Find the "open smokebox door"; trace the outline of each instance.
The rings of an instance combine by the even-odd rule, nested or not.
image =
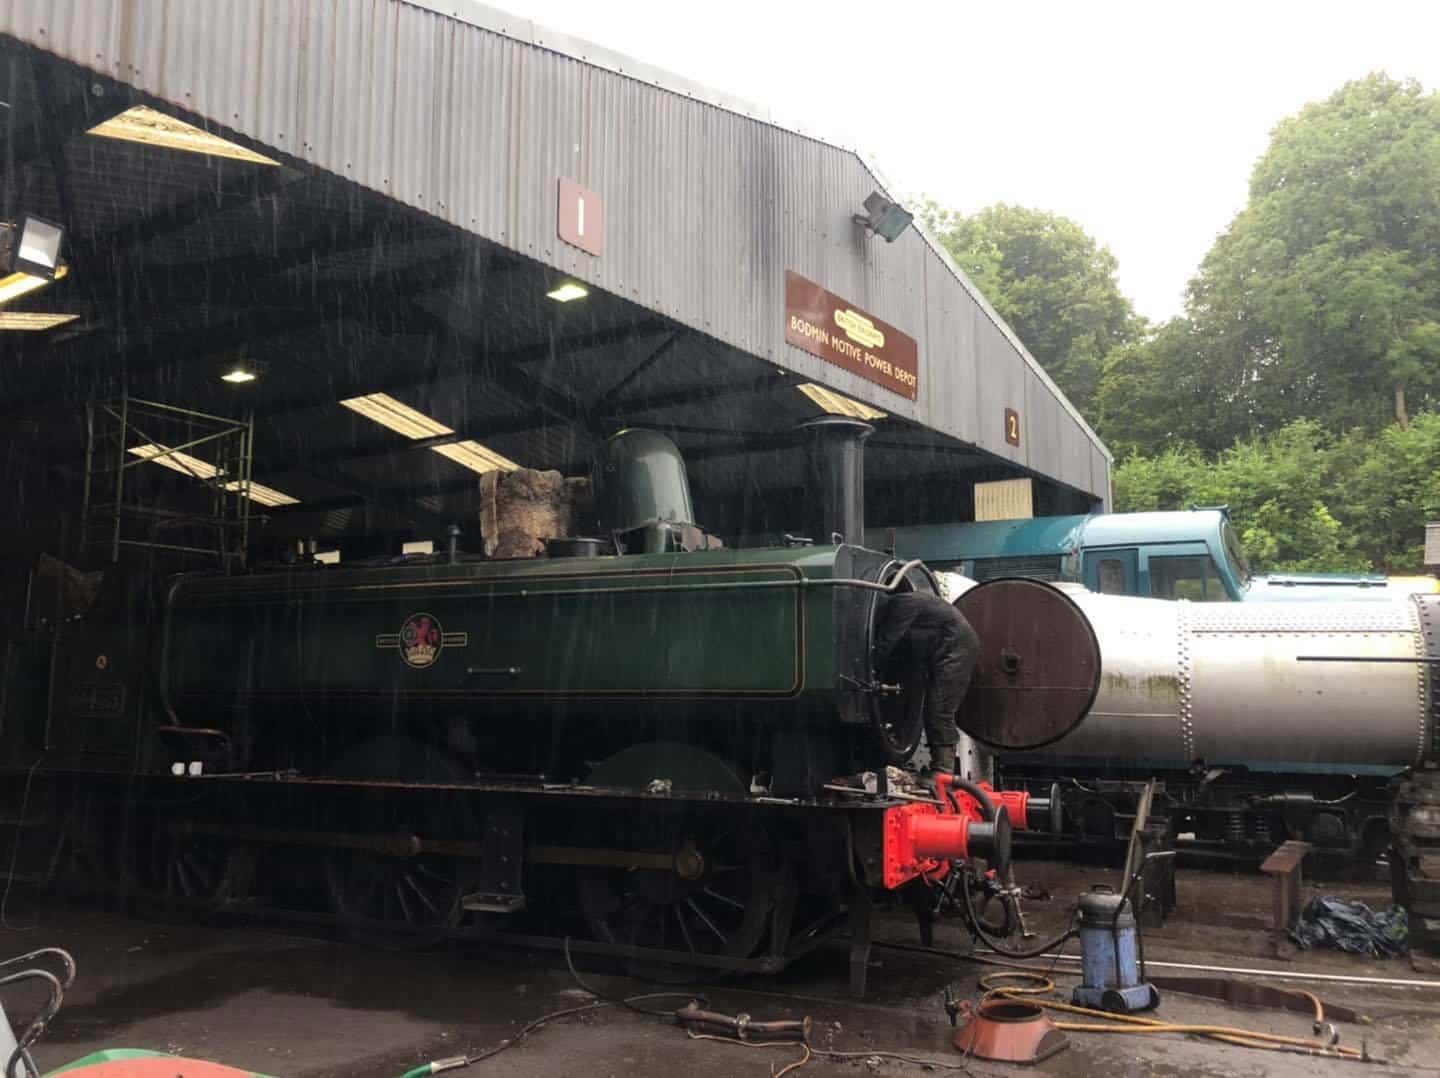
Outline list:
[[[1035,579],[996,577],[967,590],[954,604],[974,628],[980,642],[980,653],[969,691],[956,719],[961,729],[986,745],[999,750],[1018,751],[1037,749],[1060,739],[1080,724],[1091,708],[1100,685],[1101,657],[1096,634],[1082,610],[1060,589]]]

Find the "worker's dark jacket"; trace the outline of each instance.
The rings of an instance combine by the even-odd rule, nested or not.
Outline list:
[[[890,595],[884,599],[874,644],[876,664],[881,665],[894,654],[923,671],[926,685],[925,727],[930,747],[956,744],[958,737],[955,716],[968,690],[979,652],[979,640],[969,623],[954,606],[935,596],[911,592]]]

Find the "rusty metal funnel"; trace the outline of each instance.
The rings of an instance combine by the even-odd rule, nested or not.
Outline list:
[[[1042,1008],[1034,1004],[1011,998],[984,1000],[970,1021],[954,1035],[954,1045],[957,1050],[971,1057],[984,1060],[1020,1064],[1039,1063],[1069,1046],[1068,1038],[1054,1026]]]

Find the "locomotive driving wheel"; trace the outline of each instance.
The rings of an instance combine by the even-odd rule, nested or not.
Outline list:
[[[332,850],[325,860],[326,883],[333,909],[349,933],[367,943],[399,948],[428,946],[439,940],[459,919],[462,886],[455,857],[422,853],[381,852],[361,849]]]
[[[414,949],[433,945],[459,922],[467,867],[460,857],[427,849],[427,841],[463,826],[468,810],[451,797],[431,791],[402,792],[394,787],[397,782],[453,781],[457,768],[445,756],[421,744],[401,738],[379,738],[346,753],[326,768],[334,776],[358,781],[379,780],[387,785],[355,790],[333,808],[331,826],[337,836],[324,858],[323,877],[332,910],[349,935],[366,944],[397,949]]]
[[[156,811],[146,811],[136,822],[136,832],[130,858],[130,877],[143,907],[159,915],[181,913],[202,916],[221,909],[232,898],[236,851],[234,843],[225,836],[194,831]]]
[[[768,834],[749,820],[742,807],[705,806],[686,810],[677,804],[674,811],[624,814],[600,842],[617,848],[617,864],[579,868],[579,905],[597,939],[610,944],[697,956],[751,957],[764,943],[776,909],[793,898],[793,877],[781,863]],[[589,777],[590,785],[643,788],[656,778],[670,780],[672,792],[702,792],[736,797],[746,791],[732,769],[716,757],[687,745],[653,744],[628,749],[597,767]],[[675,968],[646,969],[672,978]],[[627,864],[621,851],[628,851],[634,863]]]

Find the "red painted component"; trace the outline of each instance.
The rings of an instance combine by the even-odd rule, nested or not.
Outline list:
[[[982,781],[975,784],[987,793],[998,808],[1002,806],[1006,809],[1012,831],[1028,830],[1027,816],[1029,793],[1025,791],[997,791],[987,782]],[[961,788],[953,790],[953,796],[961,802],[962,810],[971,814],[977,819],[984,819],[977,801]],[[944,799],[954,780],[954,775],[936,775],[937,796]]]
[[[911,816],[908,838],[914,854],[918,859],[963,860],[968,858],[969,829],[972,821],[967,817],[950,814],[929,814]]]
[[[175,1078],[178,1074],[186,1078],[255,1078],[256,1072],[241,1070],[214,1062],[158,1054],[139,1057],[104,1060],[66,1070],[65,1074],[78,1078]]]
[[[1025,791],[990,791],[991,797],[998,807],[1002,805],[1006,808],[1012,830],[1017,831],[1023,831],[1028,829],[1027,818],[1028,802],[1031,796]]]
[[[886,810],[883,831],[883,885],[888,889],[894,889],[922,874],[932,879],[943,878],[949,870],[949,861],[968,858],[969,830],[971,824],[983,819],[978,804],[962,793],[958,798],[962,811],[957,813],[949,800],[942,806],[921,802],[912,802]]]
[[[950,789],[954,776],[936,775],[936,794],[944,805],[914,802],[886,809],[883,830],[883,886],[894,889],[922,874],[932,879],[943,878],[951,861],[967,859],[971,824],[985,821],[979,801],[962,789]],[[1024,830],[1029,794],[1023,791],[995,792],[987,783],[979,783],[999,809],[1003,807],[1014,830]]]

